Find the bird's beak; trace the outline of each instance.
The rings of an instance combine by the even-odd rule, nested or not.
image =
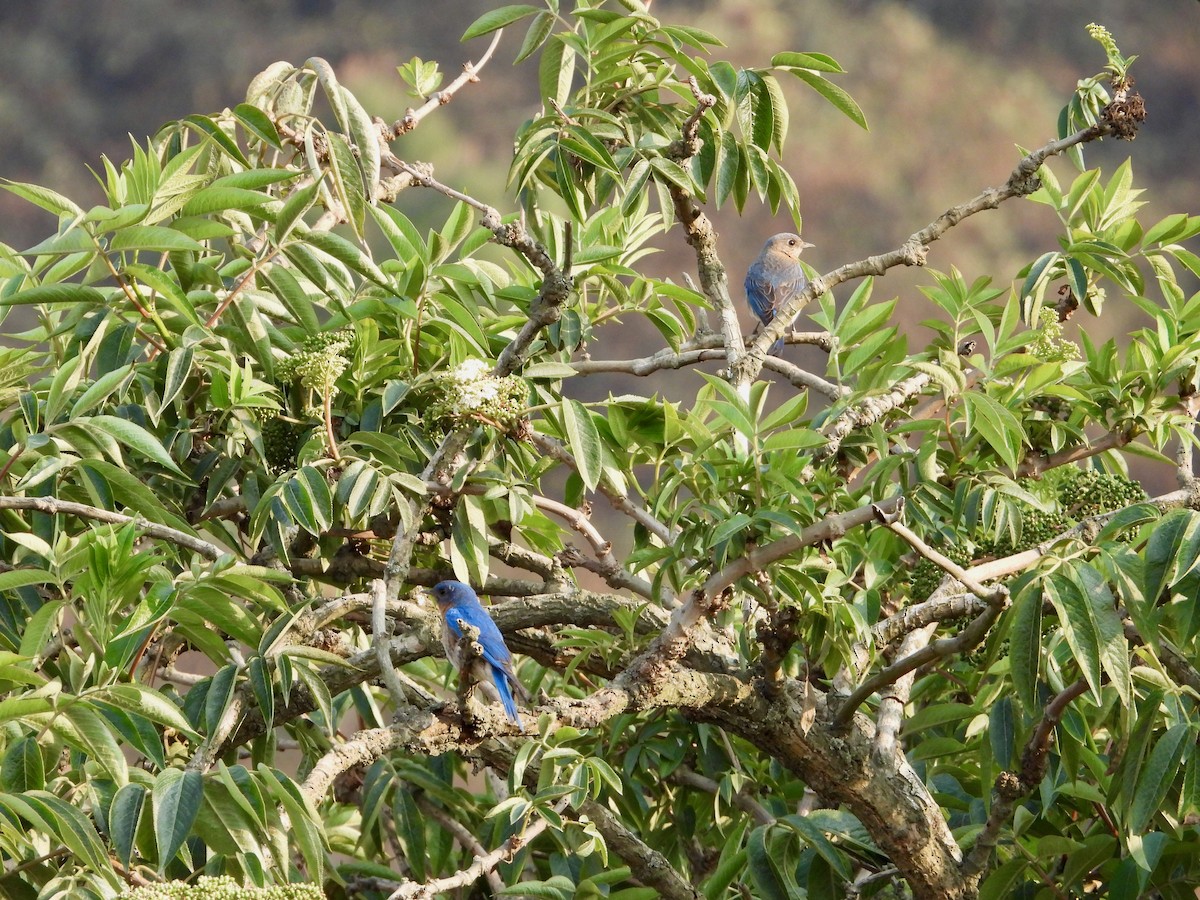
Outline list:
[[[811,243],[801,240],[800,245],[801,249],[813,248],[815,245]]]

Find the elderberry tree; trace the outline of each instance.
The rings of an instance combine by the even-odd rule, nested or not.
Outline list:
[[[800,197],[779,156],[791,129],[782,80],[795,80],[861,125],[832,56],[790,50],[744,68],[722,60],[716,35],[656,19],[639,0],[584,0],[570,13],[550,4],[494,9],[465,32],[492,43],[454,80],[419,59],[399,71],[424,101],[395,123],[374,117],[321,59],[268,67],[235,108],[173,122],[102,174],[106,202],[87,209],[45,186],[4,185],[54,218],[48,237],[27,249],[0,248],[0,591],[0,799],[5,896],[150,897],[253,896],[426,897],[486,881],[490,893],[565,897],[966,897],[1190,895],[1200,883],[1196,712],[1200,505],[1191,459],[1200,345],[1200,257],[1187,248],[1200,219],[1181,213],[1143,224],[1130,167],[1087,169],[1086,144],[1132,138],[1146,113],[1112,36],[1095,27],[1108,67],[1081,82],[1043,146],[1014,161],[1013,175],[916,229],[902,245],[821,273],[748,338],[708,210],[758,199],[800,224]],[[505,27],[525,28],[518,59],[536,58],[541,110],[517,127],[506,204],[495,207],[438,178],[438,163],[411,159],[406,136],[480,78]],[[951,264],[928,270],[925,291],[939,312],[922,345],[898,331],[887,270],[955,255],[954,225],[1004,202],[1032,203],[1060,224],[1061,241],[1022,269],[967,283]],[[485,595],[532,697],[519,729],[447,667],[428,587],[453,577]],[[1084,326],[1120,302],[1143,318],[1127,341],[1093,341]],[[1180,490],[1150,498],[1126,468],[1130,453],[1177,471]],[[695,260],[682,284],[646,274],[647,253],[686,245]],[[616,324],[647,323],[662,340],[653,353],[631,359]],[[821,348],[815,370],[767,353],[777,338]],[[609,374],[635,387],[588,403],[578,384]],[[445,224],[423,231],[399,207],[416,195]],[[661,373],[684,369],[688,399],[664,400]],[[818,330],[788,330],[802,309]]]

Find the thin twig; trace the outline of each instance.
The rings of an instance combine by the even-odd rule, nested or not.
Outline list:
[[[610,503],[615,509],[631,518],[661,540],[663,544],[669,546],[677,539],[677,535],[643,508],[635,503],[624,493],[620,491],[611,482],[606,475],[602,474],[597,489]],[[574,457],[566,447],[551,437],[535,432],[529,436],[531,443],[541,452],[556,459],[574,470],[578,471],[578,465]]]
[[[733,793],[731,799],[736,806],[746,813],[759,825],[771,825],[777,820],[765,807],[746,791],[746,785]],[[682,765],[669,778],[680,784],[717,796],[722,788],[718,782]]]
[[[481,57],[474,63],[469,61],[463,64],[463,72],[444,88],[430,95],[424,104],[416,109],[408,109],[403,118],[394,123],[391,127],[382,129],[382,137],[389,141],[413,130],[428,115],[434,110],[449,103],[455,94],[468,83],[479,82],[478,73],[489,61],[499,44],[504,29],[500,29],[495,32],[489,45]]]
[[[1009,597],[1007,588],[1001,585],[991,588],[985,587],[973,574],[931,547],[896,519],[904,504],[897,504],[900,508],[893,511],[880,510],[878,517],[881,522],[909,543],[913,548],[947,572],[972,592],[986,601],[986,608],[976,616],[954,637],[940,639],[916,649],[864,681],[839,705],[833,721],[834,728],[845,728],[861,704],[882,688],[894,684],[909,673],[924,665],[942,658],[967,651],[985,639],[992,626],[1007,606]]]
[[[600,573],[612,587],[628,589],[648,599],[653,598],[653,587],[648,581],[632,574],[623,568],[612,553],[612,543],[603,537],[590,520],[588,516],[576,509],[542,496],[536,495],[532,498],[535,506],[567,520],[573,529],[583,535],[591,546],[600,564]]]
[[[1079,679],[1053,697],[1044,709],[1043,716],[1029,738],[1022,755],[1020,773],[1003,772],[997,777],[993,804],[987,821],[977,837],[974,845],[963,861],[960,870],[968,879],[977,876],[985,870],[1004,824],[1010,821],[1016,802],[1037,788],[1046,774],[1050,737],[1064,715],[1069,704],[1089,690],[1087,680]]]

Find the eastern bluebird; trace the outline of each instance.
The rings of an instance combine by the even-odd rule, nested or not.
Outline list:
[[[748,301],[752,310],[765,325],[770,324],[779,308],[807,286],[808,280],[798,260],[803,249],[814,246],[792,233],[779,233],[768,239],[759,255],[749,268],[744,284]],[[771,355],[778,355],[785,342],[781,339],[773,344],[769,351]]]
[[[462,657],[459,642],[463,634],[460,622],[479,630],[478,641],[482,649],[482,657],[474,658],[472,674],[475,680],[490,697],[501,702],[508,718],[523,731],[512,689],[525,698],[529,696],[513,672],[512,657],[497,626],[480,602],[472,588],[462,582],[446,580],[432,588],[443,619],[442,638],[447,657],[456,670],[461,670]]]

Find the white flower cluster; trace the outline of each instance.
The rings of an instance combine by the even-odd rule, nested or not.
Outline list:
[[[450,419],[480,418],[507,426],[515,424],[524,412],[528,389],[523,379],[516,376],[495,377],[491,373],[491,365],[484,359],[474,358],[464,361],[440,378],[441,396],[434,405],[434,412],[439,418]]]
[[[460,363],[449,375],[455,381],[463,385],[478,381],[489,376],[490,366],[484,359],[472,358]]]

